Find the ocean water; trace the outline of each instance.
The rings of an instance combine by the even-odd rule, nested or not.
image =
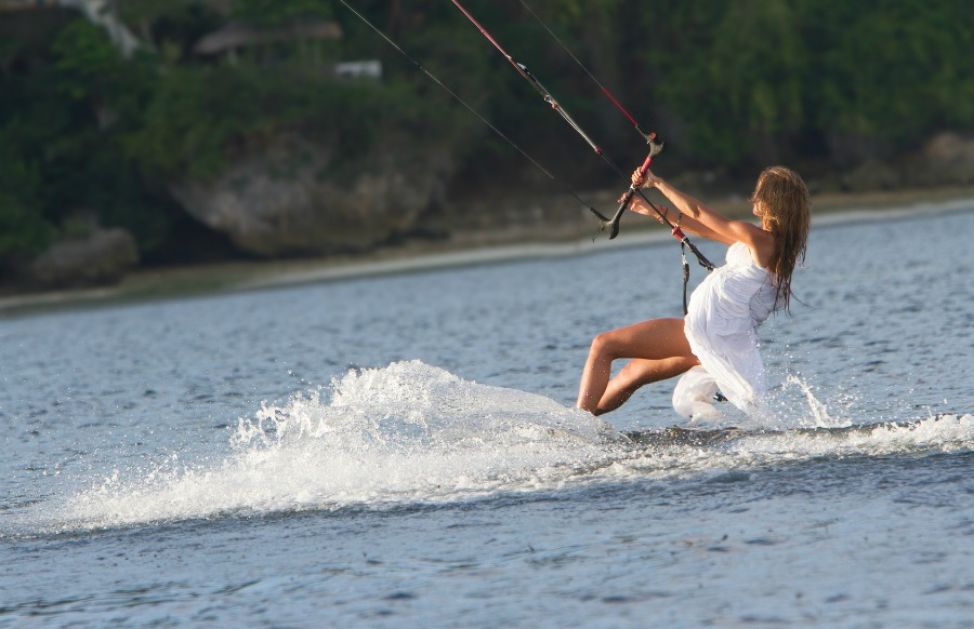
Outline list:
[[[772,416],[759,423],[731,412],[712,426],[687,425],[669,408],[673,382],[647,386],[619,411],[597,420],[571,408],[589,341],[596,332],[651,317],[680,314],[680,267],[675,245],[617,247],[603,252],[214,296],[0,318],[0,626],[47,625],[362,626],[974,626],[974,206],[964,210],[815,227],[805,268],[794,279],[800,304],[762,327],[762,343],[772,385]]]

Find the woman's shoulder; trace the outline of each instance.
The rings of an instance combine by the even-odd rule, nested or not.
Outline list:
[[[732,246],[740,245],[749,251],[751,259],[754,261],[755,265],[763,269],[769,268],[774,257],[775,245],[775,237],[773,233],[753,224],[748,225],[752,228],[743,232],[736,242]]]
[[[727,253],[727,258],[728,262],[743,263],[750,263],[759,269],[767,271],[771,264],[771,259],[773,255],[773,242],[770,250],[764,251],[758,249],[752,244],[740,240],[731,244]]]

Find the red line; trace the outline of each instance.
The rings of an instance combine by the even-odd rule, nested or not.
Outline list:
[[[623,113],[636,128],[639,129],[638,121],[625,109],[608,89],[603,86],[601,86],[602,91],[621,113]]]
[[[492,43],[494,47],[504,55],[507,60],[518,70],[519,74],[521,71],[512,57],[491,35],[481,23],[456,0],[451,0],[456,7],[470,20],[486,39]]]

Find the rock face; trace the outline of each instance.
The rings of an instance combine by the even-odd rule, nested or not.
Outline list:
[[[205,183],[185,183],[172,186],[173,195],[190,215],[212,228],[226,234],[241,250],[268,257],[315,253],[320,254],[361,251],[378,245],[415,228],[421,213],[443,197],[443,185],[451,168],[446,151],[437,156],[424,147],[421,159],[395,161],[389,156],[380,156],[368,163],[371,170],[350,172],[343,181],[335,169],[337,158],[327,148],[289,137],[258,156],[242,159],[214,181]]]
[[[974,139],[964,137],[951,133],[941,133],[931,139],[920,152],[909,161],[905,173],[907,181],[914,185],[928,186],[945,185],[967,185],[974,184]]]
[[[71,287],[96,285],[116,282],[138,262],[138,252],[135,241],[130,233],[121,228],[99,229],[92,231],[86,238],[56,243],[32,262],[30,266],[30,280],[48,287]]]
[[[963,186],[974,184],[974,138],[966,138],[958,134],[945,132],[932,137],[919,151],[896,160],[867,159],[841,177],[842,189],[853,191],[890,190],[905,187]]]
[[[894,188],[902,181],[902,177],[891,164],[872,159],[866,161],[844,176],[842,178],[843,189],[856,192],[878,190],[885,190]]]

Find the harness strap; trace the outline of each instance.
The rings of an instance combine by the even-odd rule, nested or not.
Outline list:
[[[681,252],[683,275],[683,311],[684,315],[688,315],[688,285],[690,274],[690,267],[686,253],[686,243],[685,240],[680,242],[681,248]]]

